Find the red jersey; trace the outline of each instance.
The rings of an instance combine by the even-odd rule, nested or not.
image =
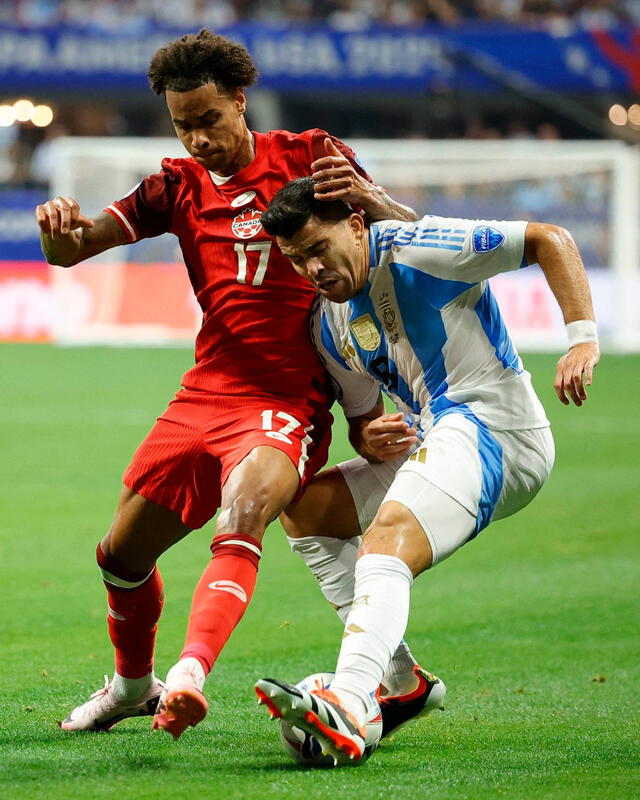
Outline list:
[[[316,290],[295,272],[290,262],[281,254],[273,239],[263,230],[259,218],[277,191],[292,179],[311,174],[311,162],[325,155],[324,140],[328,133],[315,129],[298,134],[281,131],[255,134],[255,157],[250,164],[219,186],[207,169],[191,158],[162,160],[162,171],[146,178],[128,195],[105,209],[118,221],[130,242],[172,231],[178,238],[193,288],[203,312],[203,322],[196,341],[195,366],[183,376],[183,386],[229,395],[258,394],[294,396],[328,402],[326,375],[309,337],[308,318]],[[332,136],[333,141],[363,176],[368,177],[356,162],[354,152]]]

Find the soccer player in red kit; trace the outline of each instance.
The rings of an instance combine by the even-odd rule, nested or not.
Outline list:
[[[248,52],[238,44],[205,30],[174,41],[154,54],[149,71],[151,89],[164,97],[176,132],[190,157],[164,160],[161,169],[94,218],[85,217],[73,197],[57,197],[35,208],[43,249],[49,263],[68,267],[110,248],[170,231],[178,237],[193,288],[204,315],[196,343],[195,366],[184,375],[181,389],[136,452],[123,477],[124,484],[113,524],[97,548],[97,560],[108,594],[108,629],[115,651],[115,676],[87,702],[75,708],[61,724],[64,730],[106,730],[128,716],[155,714],[154,727],[168,730],[175,738],[206,715],[207,703],[202,692],[205,678],[248,604],[254,588],[265,528],[290,502],[327,459],[331,397],[325,372],[310,342],[307,324],[315,292],[293,269],[261,226],[260,215],[276,192],[292,178],[313,173],[318,196],[358,204],[371,219],[414,219],[414,212],[392,201],[358,166],[351,149],[317,128],[297,135],[283,131],[251,132],[245,123],[245,90],[258,76]],[[152,672],[155,634],[163,603],[162,581],[155,561],[166,549],[213,517],[219,507],[212,556],[195,590],[184,649],[163,685]]]

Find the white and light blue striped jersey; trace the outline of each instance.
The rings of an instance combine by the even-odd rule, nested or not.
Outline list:
[[[416,222],[382,221],[370,227],[370,270],[366,286],[346,303],[333,303],[324,298],[316,305],[312,327],[314,341],[336,383],[338,396],[348,418],[371,411],[381,388],[424,434],[442,414],[456,412],[472,414],[493,430],[512,430],[545,427],[549,424],[543,408],[509,336],[487,279],[493,275],[525,266],[524,253],[525,221],[483,221],[427,216]]]

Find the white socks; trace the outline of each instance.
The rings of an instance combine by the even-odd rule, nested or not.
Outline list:
[[[320,536],[288,539],[291,549],[300,556],[316,578],[325,597],[334,608],[344,624],[350,612],[354,594],[355,567],[360,540],[359,536],[348,539],[342,539]],[[381,682],[390,696],[407,693],[415,688],[416,679],[412,668],[417,664],[406,642],[401,641],[389,664]]]
[[[154,673],[152,672],[145,676],[136,679],[126,678],[115,672],[110,686],[111,690],[118,699],[122,701],[135,701],[143,697],[154,681]]]
[[[287,537],[292,551],[299,555],[316,578],[325,597],[334,608],[344,624],[353,602],[354,581],[354,572],[360,540],[359,535],[349,539],[340,539],[321,536],[294,538]]]
[[[408,621],[410,594],[413,578],[410,568],[400,559],[394,556],[378,554],[366,554],[358,560],[355,570],[355,588],[353,605],[347,619],[335,677],[330,687],[358,719],[363,722],[370,705],[371,698],[381,682],[386,669],[401,641]]]
[[[165,683],[168,691],[175,685],[179,686],[186,682],[192,682],[199,691],[203,691],[206,677],[203,667],[199,660],[194,657],[187,657],[179,660],[168,672]]]

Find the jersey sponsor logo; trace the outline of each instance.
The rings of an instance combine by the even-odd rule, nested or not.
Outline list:
[[[363,350],[370,351],[375,351],[380,344],[380,334],[370,314],[365,314],[349,323],[349,327],[358,344]]]
[[[248,239],[254,237],[263,229],[260,221],[261,213],[255,209],[250,208],[243,211],[233,219],[232,226],[232,232],[237,238],[244,239]]]
[[[227,592],[235,596],[244,603],[247,604],[247,596],[245,590],[238,584],[232,581],[226,580],[216,580],[209,584],[208,587],[213,590]]]
[[[230,203],[231,207],[236,208],[245,205],[253,200],[256,196],[256,191],[248,191],[242,193],[234,198]]]
[[[476,253],[488,252],[494,250],[504,242],[504,235],[499,231],[488,226],[477,226],[473,232],[473,246]]]

